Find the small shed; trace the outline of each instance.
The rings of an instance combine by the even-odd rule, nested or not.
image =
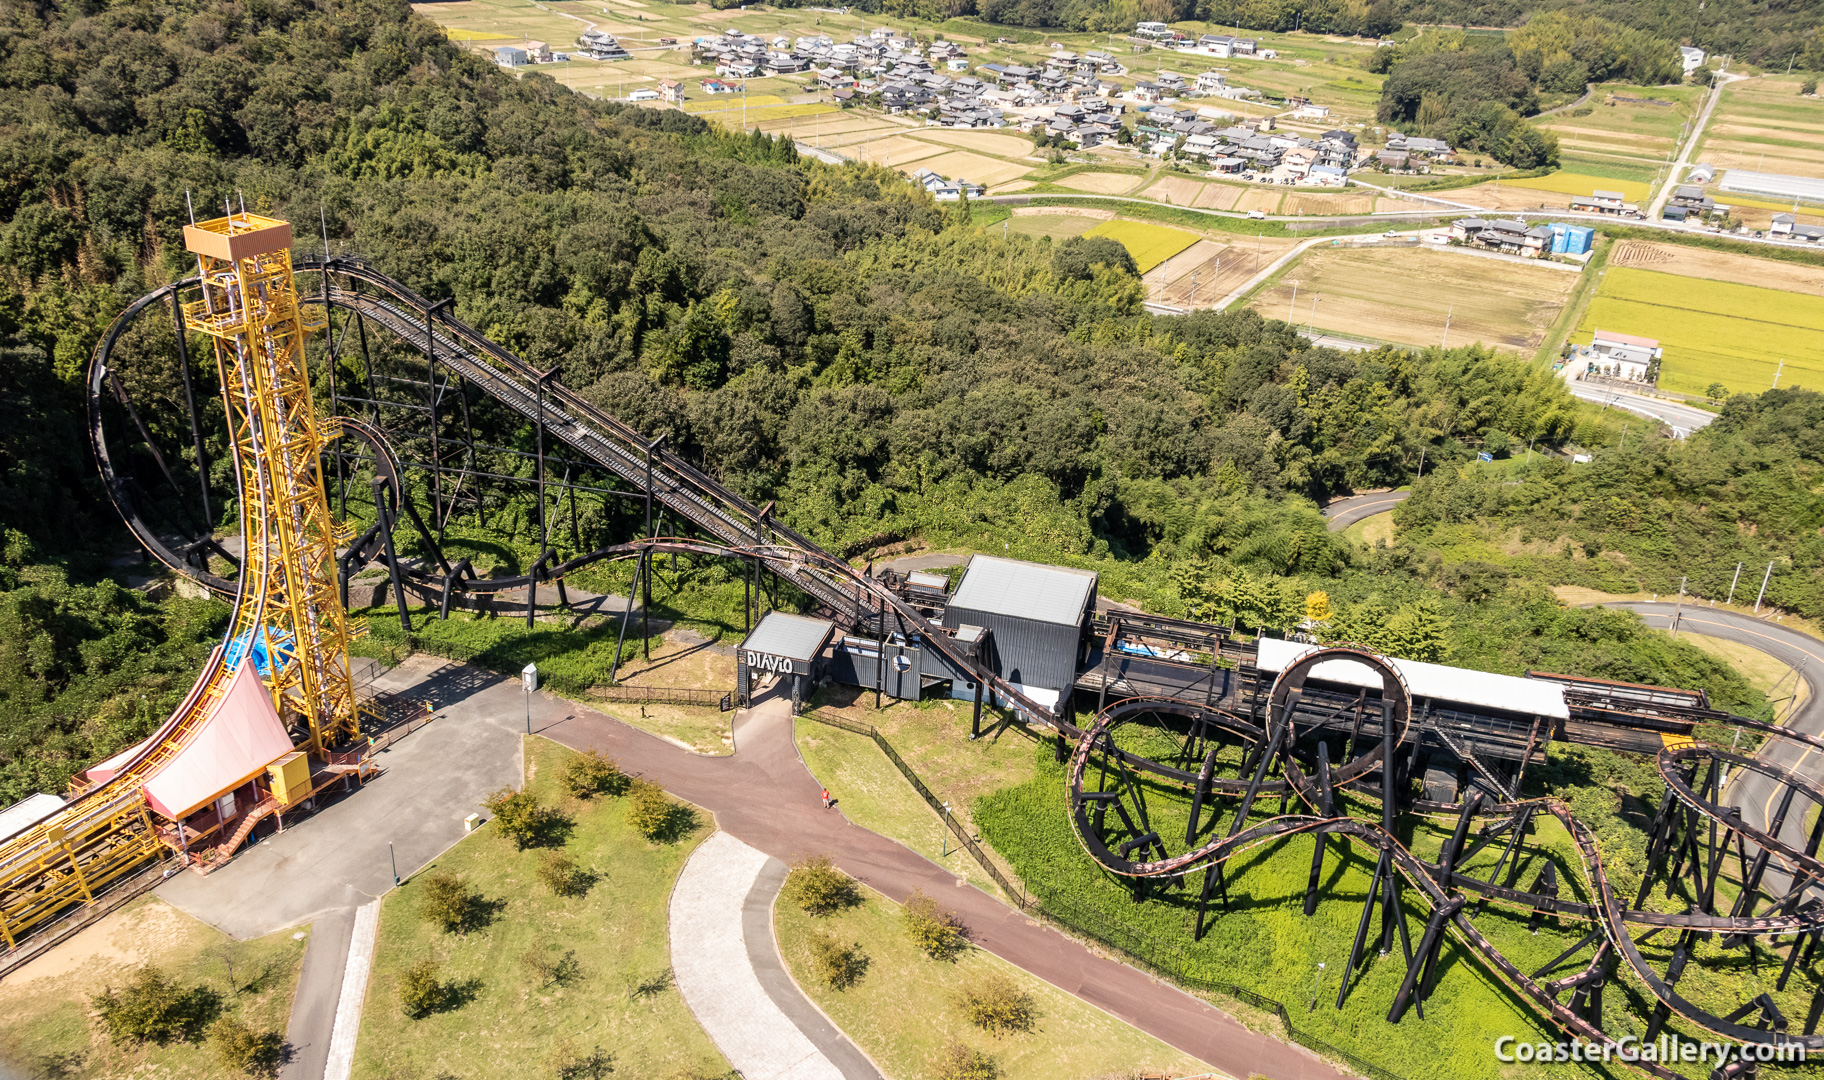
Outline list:
[[[755,673],[790,675],[793,711],[801,711],[805,692],[820,663],[824,650],[834,632],[834,624],[827,620],[774,611],[765,615],[741,644],[737,657],[737,695],[743,703],[751,703],[751,684]]]
[[[953,630],[975,625],[991,631],[993,646],[986,660],[995,674],[1021,687],[1039,691],[1029,695],[1056,706],[1069,700],[1099,578],[1095,572],[982,555],[973,556],[944,613],[941,624]]]

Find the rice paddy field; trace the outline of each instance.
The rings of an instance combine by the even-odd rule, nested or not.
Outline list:
[[[1568,300],[1578,275],[1550,265],[1531,266],[1448,249],[1359,247],[1339,245],[1313,247],[1266,289],[1255,295],[1249,306],[1267,316],[1351,336],[1419,347],[1476,342],[1519,349],[1536,349]]]
[[[1703,394],[1711,383],[1721,383],[1733,392],[1757,392],[1771,387],[1777,370],[1781,387],[1824,386],[1824,281],[1807,294],[1625,265],[1611,265],[1570,340],[1587,344],[1597,328],[1657,338],[1664,349],[1658,386],[1666,391]]]
[[[1201,238],[1198,234],[1184,230],[1143,222],[1115,219],[1103,223],[1086,231],[1083,235],[1105,237],[1121,243],[1132,255],[1140,272],[1144,274],[1168,259],[1198,242]]]
[[[1797,74],[1790,77],[1772,75],[1732,83],[1725,89],[1695,159],[1723,169],[1733,168],[1824,179],[1824,99],[1799,97],[1798,93],[1802,80]]]
[[[1144,275],[1149,299],[1177,307],[1209,308],[1246,283],[1261,269],[1268,266],[1299,241],[1288,238],[1237,237],[1233,234],[1224,234],[1222,239],[1204,239],[1159,264]]]
[[[1650,186],[1643,182],[1620,180],[1596,175],[1559,171],[1544,176],[1513,179],[1506,182],[1506,186],[1573,196],[1587,196],[1596,190],[1620,191],[1630,202],[1645,203],[1650,195]]]

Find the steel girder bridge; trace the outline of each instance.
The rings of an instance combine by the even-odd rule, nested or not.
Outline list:
[[[1432,994],[1449,937],[1567,1036],[1600,1045],[1617,1041],[1603,1026],[1603,990],[1625,971],[1654,1001],[1641,1044],[1655,1042],[1675,1015],[1689,1037],[1824,1053],[1824,1036],[1815,1033],[1824,1007],[1824,981],[1811,966],[1824,933],[1824,863],[1817,857],[1824,816],[1811,823],[1802,848],[1779,840],[1783,824],[1824,803],[1824,784],[1745,754],[1688,740],[1661,749],[1655,762],[1666,789],[1650,827],[1645,874],[1631,897],[1619,894],[1589,829],[1553,798],[1493,802],[1478,790],[1454,806],[1409,797],[1420,745],[1402,746],[1413,720],[1411,696],[1391,663],[1359,648],[1328,648],[1305,655],[1278,676],[1263,723],[1178,698],[1135,697],[1106,706],[1077,741],[1067,771],[1073,829],[1088,855],[1141,896],[1179,891],[1177,902],[1195,911],[1192,935],[1200,940],[1228,901],[1229,860],[1257,848],[1308,835],[1314,843],[1302,911],[1310,917],[1329,893],[1323,868],[1333,835],[1367,853],[1374,865],[1335,1002],[1341,1008],[1378,937],[1379,956],[1397,955],[1405,972],[1386,1015],[1395,1024]],[[1304,740],[1293,720],[1312,669],[1337,659],[1358,662],[1382,680],[1380,735],[1364,746],[1335,728]],[[1678,984],[1691,966],[1722,966],[1783,992],[1797,971],[1814,985],[1808,1016],[1787,1017],[1767,991],[1717,1006],[1682,996]],[[1523,971],[1475,923],[1490,903],[1525,919],[1528,928],[1577,926],[1575,943],[1541,968]],[[1757,772],[1776,784],[1777,803],[1764,830],[1724,803],[1728,770]],[[1548,854],[1525,845],[1530,825],[1548,818],[1563,825],[1578,855],[1566,878]],[[1435,860],[1419,856],[1401,839],[1402,828],[1426,819],[1451,826]],[[1824,749],[1824,740],[1752,719],[1725,718],[1744,731]],[[1641,1060],[1633,1067],[1666,1080],[1683,1076],[1665,1063]],[[1732,1061],[1712,1077],[1750,1075],[1756,1064]],[[1348,812],[1345,800],[1379,807],[1376,818]],[[1660,886],[1683,910],[1648,903]],[[1407,908],[1424,919],[1415,941],[1407,926]],[[1642,950],[1658,937],[1657,962]]]
[[[301,749],[323,763],[360,757],[365,710],[349,674],[348,643],[368,626],[346,614],[350,577],[373,562],[384,567],[402,625],[409,629],[408,592],[448,613],[452,603],[522,590],[528,626],[536,613],[540,586],[563,593],[565,576],[598,563],[631,559],[642,610],[649,607],[655,555],[676,554],[736,560],[746,567],[751,620],[761,610],[764,574],[797,590],[849,632],[923,628],[919,614],[889,588],[820,547],[693,465],[493,342],[451,313],[452,300],[432,301],[357,258],[294,258],[290,225],[241,211],[185,230],[199,273],[151,291],[127,307],[97,343],[87,374],[90,443],[108,492],[136,540],[161,564],[234,604],[229,629],[177,710],[102,783],[75,782],[65,808],[0,844],[0,938],[8,950],[170,851],[172,831],[154,821],[142,784],[191,743],[229,684],[231,644],[257,642],[274,661],[261,676]],[[445,529],[460,505],[485,516],[484,482],[536,488],[541,553],[523,575],[488,579],[442,553]],[[643,511],[644,530],[629,541],[584,549],[574,523],[577,490],[618,498]],[[218,536],[208,453],[212,425],[225,424],[239,521],[238,545]],[[930,643],[1035,724],[1056,726],[1059,718],[937,634]],[[221,412],[199,393],[189,348],[195,333],[212,339]],[[187,445],[168,454],[156,436],[151,397],[180,402]],[[533,428],[533,450],[477,442],[479,410],[493,410],[507,429]],[[352,474],[367,475],[375,520],[360,533],[344,520]],[[553,546],[551,520],[568,498],[572,544],[566,558]],[[486,470],[488,453],[530,460],[530,477]],[[429,504],[421,512],[406,481],[408,467],[428,479]],[[337,369],[345,363],[358,371],[352,387]],[[307,350],[307,336],[321,332],[322,346]],[[667,514],[678,535],[660,533]],[[409,540],[423,556],[399,554]]]

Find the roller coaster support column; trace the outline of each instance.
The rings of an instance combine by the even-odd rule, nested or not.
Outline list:
[[[432,497],[432,522],[440,522],[444,517],[441,490],[441,461],[440,457],[437,373],[433,322],[436,315],[453,304],[454,299],[444,299],[425,308],[425,328],[428,383],[427,391],[429,406],[430,458]],[[442,532],[440,525],[438,539],[441,544]]]
[[[1459,895],[1433,911],[1422,934],[1416,955],[1410,963],[1387,1016],[1388,1023],[1399,1023],[1409,1004],[1418,1009],[1419,1017],[1423,1019],[1422,1003],[1433,977],[1433,970],[1436,953],[1441,950],[1441,937],[1444,924],[1458,913],[1467,901]],[[1424,977],[1421,982],[1421,967]]]
[[[396,509],[388,504],[396,500],[390,482],[377,476],[372,483],[375,506],[388,566],[389,578],[402,630],[409,634],[412,629],[394,536],[394,528],[397,518]]]
[[[645,534],[648,541],[655,539],[654,526],[654,486],[653,455],[667,437],[662,434],[645,445]],[[643,638],[643,655],[650,660],[649,608],[651,603],[650,588],[650,550],[645,558],[646,572],[640,577]]]
[[[320,228],[322,237],[324,258],[321,274],[321,291],[323,299],[325,327],[325,344],[327,352],[327,373],[330,396],[330,415],[340,416],[337,343],[333,321],[333,309],[329,302],[331,288],[329,273],[330,250],[327,236],[326,215],[320,202]],[[334,457],[339,498],[338,517],[346,518],[346,487],[343,458],[339,453]]]
[[[203,510],[204,528],[213,530],[215,523],[209,496],[207,461],[203,446],[193,390],[187,336],[179,295],[174,289],[171,296],[172,313],[174,321],[179,365],[192,438]],[[205,566],[207,558],[204,554]]]
[[[1340,1009],[1344,1004],[1353,974],[1365,961],[1364,951],[1368,930],[1380,891],[1383,878],[1389,871],[1389,853],[1383,848],[1379,855],[1371,880],[1363,910],[1360,917],[1349,958],[1342,976],[1342,981],[1336,1001],[1336,1007]]]
[[[1335,815],[1328,745],[1327,741],[1320,741],[1318,746],[1317,783],[1319,795],[1319,812],[1326,819]],[[1315,845],[1303,910],[1306,917],[1313,916],[1317,905],[1317,892],[1327,845],[1327,837],[1323,831],[1314,831]],[[1214,758],[1213,752],[1199,781],[1198,793],[1193,799],[1192,821],[1194,830],[1198,798],[1207,784],[1210,768]],[[1187,844],[1192,842],[1192,838],[1187,836]]]

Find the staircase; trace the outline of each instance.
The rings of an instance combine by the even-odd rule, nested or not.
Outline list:
[[[269,795],[249,810],[229,839],[202,856],[193,856],[189,869],[206,876],[227,863],[261,820],[284,807],[276,798]]]

